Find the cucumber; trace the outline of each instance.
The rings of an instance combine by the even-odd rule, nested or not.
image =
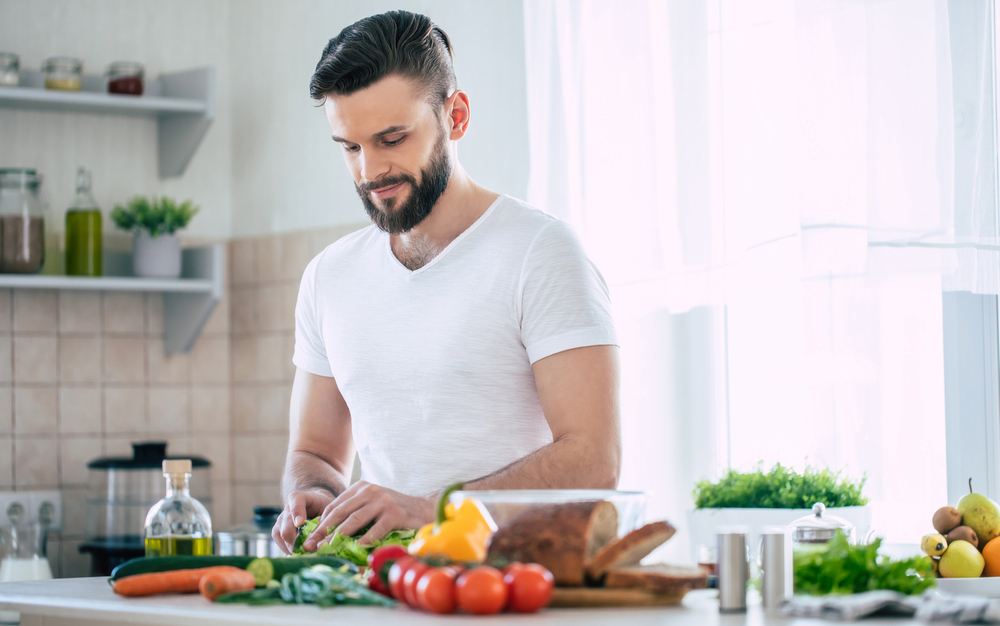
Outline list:
[[[342,558],[330,556],[294,556],[281,558],[270,558],[264,557],[256,558],[244,568],[253,574],[257,587],[263,587],[270,580],[280,581],[285,574],[296,573],[304,568],[322,564],[337,570],[348,565],[347,573],[353,574],[358,571],[355,565]]]
[[[250,556],[166,556],[162,557],[141,557],[130,560],[116,567],[112,572],[110,578],[111,582],[132,575],[187,569],[196,569],[217,566],[231,566],[246,569],[247,565],[257,557]]]

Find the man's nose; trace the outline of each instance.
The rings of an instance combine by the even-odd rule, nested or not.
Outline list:
[[[383,176],[388,173],[389,165],[387,161],[376,154],[372,152],[363,152],[360,159],[360,174],[362,179],[366,182],[371,182]]]

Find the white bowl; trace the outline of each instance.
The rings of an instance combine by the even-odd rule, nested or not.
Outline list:
[[[1000,577],[983,577],[979,578],[940,578],[936,579],[938,590],[945,594],[952,595],[974,596],[992,598],[1000,598]]]

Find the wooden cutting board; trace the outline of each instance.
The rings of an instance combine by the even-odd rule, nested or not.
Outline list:
[[[654,592],[638,589],[610,589],[582,587],[578,588],[555,588],[549,607],[627,607],[670,606],[680,604],[687,590],[679,590],[664,592]]]

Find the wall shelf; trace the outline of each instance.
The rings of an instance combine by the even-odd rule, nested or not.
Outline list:
[[[158,122],[158,168],[160,177],[176,177],[183,173],[215,117],[215,76],[213,68],[200,68],[186,71],[164,74],[156,78],[146,79],[142,97],[107,93],[105,77],[98,75],[84,75],[80,92],[68,92],[44,89],[44,73],[34,70],[22,70],[18,87],[0,87],[0,107],[34,110],[152,117]]]
[[[177,279],[142,278],[132,275],[132,258],[130,253],[104,252],[103,263],[105,275],[100,277],[85,277],[53,275],[0,274],[0,288],[68,290],[73,291],[120,291],[164,293],[164,347],[167,354],[189,351],[223,295],[224,281],[224,253],[222,244],[207,246],[186,248],[182,250],[182,277]]]

